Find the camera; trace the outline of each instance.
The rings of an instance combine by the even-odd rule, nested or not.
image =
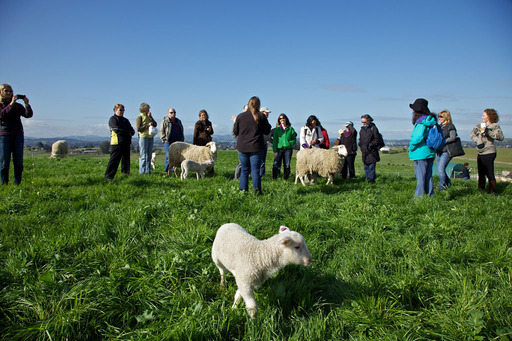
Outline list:
[[[21,99],[21,100],[26,98],[26,96],[25,95],[17,94],[16,97],[16,99]]]

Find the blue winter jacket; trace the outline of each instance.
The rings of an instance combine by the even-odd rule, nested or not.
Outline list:
[[[421,160],[435,158],[436,153],[434,149],[430,148],[426,145],[426,141],[430,128],[436,124],[436,119],[431,116],[424,115],[416,120],[411,136],[409,147],[409,156],[410,160]]]

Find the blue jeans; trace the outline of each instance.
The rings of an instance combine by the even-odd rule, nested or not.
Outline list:
[[[169,148],[171,143],[167,142],[164,142],[165,156],[165,165],[164,172],[168,172],[169,164]]]
[[[373,164],[367,164],[369,165],[364,164],[364,168],[366,180],[370,183],[375,183],[376,179],[376,163],[371,163]]]
[[[0,135],[0,176],[1,184],[8,184],[9,170],[11,155],[11,153],[13,157],[14,175],[14,184],[20,185],[22,179],[23,165],[23,159],[24,135]]]
[[[262,178],[265,174],[265,164],[267,153],[267,144],[265,141],[265,146],[263,150],[264,153],[262,158],[262,162],[260,168],[260,175]]]
[[[151,164],[151,156],[153,149],[154,139],[152,138],[139,138],[140,155],[139,162],[139,173],[142,174],[150,174]]]
[[[290,173],[290,165],[293,152],[293,149],[278,149],[277,151],[277,155],[274,160],[273,165],[273,175],[275,174],[279,174],[280,169],[281,167],[281,163],[283,163],[284,169],[284,179],[286,180],[288,177]]]
[[[420,197],[426,194],[433,197],[434,191],[433,187],[432,170],[434,160],[432,157],[431,159],[415,160],[414,163],[414,168],[417,180],[417,184],[415,192],[415,197]]]
[[[240,190],[248,191],[248,183],[249,173],[251,173],[254,192],[257,194],[261,194],[261,181],[260,168],[263,161],[264,154],[264,150],[256,152],[243,153],[238,150],[239,159],[241,163],[240,186]]]
[[[439,184],[439,190],[441,191],[443,190],[451,187],[451,183],[450,178],[447,174],[446,172],[446,168],[448,164],[451,160],[447,152],[442,153],[442,154],[437,156],[437,163],[440,183]]]

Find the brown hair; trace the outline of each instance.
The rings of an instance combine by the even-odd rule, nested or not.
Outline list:
[[[283,113],[282,113],[278,116],[277,121],[277,122],[276,126],[280,126],[280,119],[281,117],[285,119],[286,125],[287,126],[291,126],[291,124],[287,116]]]
[[[248,103],[248,108],[250,112],[251,112],[255,122],[258,123],[262,115],[259,110],[260,110],[260,100],[258,97],[254,96],[252,97],[251,97]]]
[[[485,109],[484,111],[487,115],[490,123],[496,123],[499,121],[499,117],[497,111],[494,109]]]
[[[149,112],[150,108],[149,104],[148,104],[144,102],[142,103],[141,104],[139,110],[141,113],[145,113],[147,114]]]
[[[201,109],[198,115],[200,119],[201,114],[204,113],[206,118],[206,122],[207,121],[209,120],[209,116],[206,110],[202,109],[202,111]]]

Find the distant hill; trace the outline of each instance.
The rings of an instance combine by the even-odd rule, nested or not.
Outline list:
[[[25,146],[36,146],[40,142],[47,145],[51,145],[58,140],[66,140],[69,146],[81,148],[88,147],[99,147],[102,142],[111,140],[109,136],[87,135],[85,136],[71,136],[48,138],[37,138],[25,136]],[[219,147],[223,149],[233,149],[235,146],[235,141],[231,135],[214,135],[213,138],[220,146]],[[408,147],[409,141],[408,139],[395,140],[391,139],[389,140],[385,139],[386,145],[390,147]],[[512,138],[508,138],[503,141],[496,141],[496,146],[500,148],[512,148]],[[463,146],[466,148],[472,148],[476,146],[474,142],[470,141],[463,141]],[[189,143],[193,142],[193,135],[185,136],[185,141]],[[161,144],[159,139],[155,137],[155,147],[159,148]],[[138,138],[134,136],[133,143],[138,143]],[[335,140],[331,139],[331,143],[334,144]]]

